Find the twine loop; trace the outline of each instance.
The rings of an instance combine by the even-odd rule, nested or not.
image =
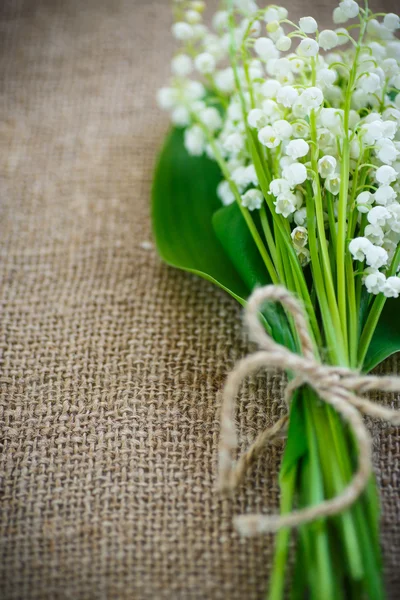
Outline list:
[[[343,418],[351,428],[358,446],[358,462],[356,471],[347,486],[337,496],[315,505],[280,515],[248,514],[235,517],[235,526],[242,535],[251,536],[269,532],[274,532],[283,527],[293,527],[336,514],[351,506],[365,489],[372,471],[372,440],[361,415],[368,415],[394,425],[400,425],[400,412],[376,404],[359,395],[373,390],[400,392],[400,377],[364,375],[350,369],[321,364],[314,355],[313,346],[303,308],[299,301],[284,287],[271,285],[256,290],[251,296],[245,309],[245,320],[252,339],[258,343],[260,349],[239,361],[228,376],[224,389],[221,411],[221,434],[219,452],[219,488],[223,491],[232,491],[238,486],[247,470],[252,465],[269,442],[285,434],[288,421],[288,414],[281,418],[272,426],[261,432],[250,446],[239,458],[235,464],[232,457],[237,445],[237,437],[235,423],[235,404],[240,385],[245,378],[261,368],[269,370],[277,369],[292,372],[294,377],[285,388],[285,400],[289,411],[290,401],[294,390],[305,384],[313,388],[321,400],[333,407]],[[266,332],[259,319],[259,306],[266,301],[280,302],[293,319],[300,342],[302,355],[295,353],[273,340]]]

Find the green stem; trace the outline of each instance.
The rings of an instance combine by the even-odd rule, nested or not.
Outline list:
[[[349,360],[350,367],[356,367],[357,361],[357,349],[358,345],[359,329],[358,306],[356,300],[356,295],[355,278],[353,270],[353,260],[349,253],[346,253],[346,269],[347,291],[348,321]]]
[[[346,356],[346,351],[347,343],[345,325],[341,321],[337,305],[330,263],[329,254],[325,230],[322,196],[318,171],[318,149],[311,147],[311,160],[312,168],[315,174],[315,193],[313,198],[316,217],[316,222],[321,253],[321,268],[323,272],[327,299],[331,313],[331,317],[337,330],[338,341],[341,345],[344,356]],[[317,140],[316,123],[316,118],[313,110],[310,116],[310,124],[311,138],[316,141]]]
[[[333,196],[330,192],[326,192],[326,202],[329,222],[330,240],[334,250],[336,252],[337,241],[336,222],[334,212]]]
[[[278,533],[276,537],[274,559],[269,585],[268,600],[283,600],[286,578],[286,567],[289,549],[289,543],[291,531],[290,528],[283,528]],[[297,468],[295,465],[286,477],[284,482],[280,485],[281,496],[280,505],[282,515],[291,511],[293,506],[293,500],[295,489],[297,473]]]
[[[343,546],[347,551],[347,560],[352,580],[359,581],[368,592],[370,600],[381,600],[383,596],[380,568],[380,557],[379,540],[376,532],[379,515],[379,508],[372,498],[373,491],[373,481],[371,480],[365,493],[350,509],[337,516],[336,520],[342,527]],[[328,416],[329,430],[324,432],[323,423],[321,429],[323,442],[320,449],[324,452],[328,448],[335,448],[336,453],[333,461],[331,451],[328,450],[326,474],[332,474],[332,480],[334,484],[333,495],[340,493],[350,480],[354,470],[353,458],[357,453],[356,444],[351,433],[347,433],[338,415],[329,407],[325,407]]]
[[[262,227],[271,256],[278,274],[281,281],[283,280],[283,272],[280,266],[278,259],[276,246],[273,237],[271,229],[266,212],[264,203],[260,210],[260,218]]]
[[[304,273],[296,255],[290,235],[290,230],[289,223],[280,215],[276,214],[275,208],[269,192],[269,185],[270,181],[268,180],[264,170],[255,140],[250,132],[248,137],[253,161],[259,181],[260,186],[273,219],[277,243],[281,240],[282,252],[286,252],[289,256],[292,269],[296,276],[304,305],[310,320],[313,338],[317,339],[320,337],[318,324],[315,315],[314,307],[312,303],[310,295],[304,275]]]
[[[310,182],[307,182],[306,204],[310,254],[311,256],[311,265],[313,277],[313,281],[321,313],[329,353],[332,358],[333,363],[342,364],[346,361],[346,356],[341,352],[341,348],[336,341],[336,332],[333,324],[329,307],[326,296],[324,280],[320,263],[318,246],[316,234],[314,205],[312,191]]]
[[[241,204],[241,197],[236,185],[231,178],[230,173],[224,160],[214,140],[206,128],[199,121],[199,124],[207,136],[208,140],[218,164],[226,180],[228,181],[237,203],[244,219],[262,258],[273,283],[278,285],[279,279],[272,261],[255,224],[247,209]]]
[[[351,214],[350,214],[348,231],[349,233],[348,238],[352,239],[357,221],[358,212],[355,206],[355,200],[359,186],[359,180],[362,186],[364,185],[367,175],[367,171],[360,167],[362,158],[364,154],[360,152],[360,155],[354,172],[353,181],[353,185],[352,192],[349,203]]]
[[[358,266],[354,274],[356,294],[356,306],[359,307],[359,313],[358,317],[359,321],[359,327],[361,328],[362,324],[361,319],[362,315],[360,313],[361,300],[362,286],[362,274],[364,270],[364,262],[359,261]],[[363,213],[360,228],[360,235],[363,236],[366,224],[367,224],[367,215]]]
[[[346,302],[345,256],[346,250],[347,201],[348,195],[349,173],[349,142],[347,134],[349,123],[349,113],[350,107],[351,95],[348,91],[344,112],[344,131],[342,152],[340,189],[339,193],[338,216],[337,253],[336,261],[337,263],[337,283],[338,305],[341,321],[345,327],[347,321]]]
[[[278,260],[277,268],[278,272],[282,273],[282,281],[284,281],[284,272],[283,268],[282,255],[284,251],[284,248],[280,246],[279,232],[278,232],[276,227],[276,223],[274,222],[273,224],[274,228],[274,232],[275,238],[278,242],[276,246],[277,262]]]
[[[254,108],[256,107],[255,101],[252,83],[250,78],[249,69],[248,63],[245,58],[245,50],[246,49],[242,48],[242,60],[247,84],[250,97],[251,107]]]
[[[346,322],[342,320],[336,299],[328,247],[325,229],[322,194],[319,175],[318,174],[318,152],[316,117],[314,109],[310,115],[310,133],[313,143],[311,146],[311,166],[315,175],[314,179],[315,193],[313,196],[318,236],[321,254],[321,261],[320,268],[322,272],[326,294],[326,300],[329,306],[330,316],[336,331],[336,344],[340,346],[341,362],[338,364],[346,364],[347,360],[347,337]],[[316,62],[314,58],[312,61],[312,85],[316,84]]]
[[[337,269],[337,287],[338,305],[341,323],[343,327],[347,326],[346,273],[346,240],[347,220],[348,198],[350,155],[350,146],[348,134],[349,128],[349,117],[351,105],[352,92],[357,73],[358,57],[361,49],[361,45],[366,28],[366,21],[363,21],[361,25],[360,34],[356,49],[352,68],[350,72],[345,98],[343,127],[344,131],[341,156],[341,167],[338,212],[338,222],[337,245],[336,261]]]
[[[311,586],[311,591],[312,597],[316,600],[322,599],[327,600],[338,600],[334,591],[335,585],[335,577],[332,570],[333,564],[330,552],[329,542],[326,519],[321,519],[308,525],[307,528],[313,541],[311,550],[315,563],[315,579]],[[316,431],[314,420],[314,411],[316,398],[312,391],[308,388],[304,388],[303,392],[306,402],[305,414],[306,428],[306,434],[309,448],[308,461],[309,470],[308,475],[304,476],[303,480],[307,485],[307,505],[315,505],[321,503],[325,498],[323,476],[318,449]]]
[[[273,218],[282,237],[281,238],[290,256],[290,261],[293,269],[296,273],[296,278],[301,290],[301,294],[311,325],[314,341],[319,335],[319,330],[306,281],[304,275],[291,242],[289,223],[279,215],[276,214],[269,192],[269,185],[271,180],[271,176],[267,162],[261,160],[259,152],[259,145],[258,140],[254,140],[253,134],[246,125],[247,136],[253,161],[262,191]],[[229,0],[229,24],[231,40],[229,51],[236,85],[238,92],[242,108],[244,122],[247,123],[246,109],[246,105],[237,69],[237,62],[235,42],[233,32],[235,27],[233,12],[234,8],[232,0]],[[289,229],[285,236],[285,227]]]
[[[319,433],[319,448],[323,464],[327,488],[330,498],[341,492],[351,478],[351,468],[348,458],[348,445],[345,438],[342,424],[334,411],[327,406],[314,411],[317,429]],[[344,548],[347,554],[347,564],[353,578],[357,579],[362,577],[363,573],[362,561],[355,526],[350,512],[346,511],[337,517],[341,528],[341,532],[344,543]]]

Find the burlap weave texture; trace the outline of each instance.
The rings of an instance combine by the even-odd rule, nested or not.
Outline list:
[[[262,599],[273,549],[273,536],[242,542],[232,528],[232,517],[237,511],[274,509],[278,500],[277,473],[281,449],[272,446],[233,502],[222,501],[215,491],[219,391],[232,362],[247,351],[239,309],[233,301],[210,284],[162,265],[150,243],[149,197],[155,154],[168,125],[153,101],[156,88],[167,79],[171,49],[169,0],[8,0],[0,8],[0,166],[0,278],[1,282],[0,349],[0,597],[6,600],[39,600]],[[399,524],[399,431],[376,429],[376,455],[383,502],[382,531],[390,598],[399,596],[400,529]],[[246,386],[237,417],[244,442],[282,413],[280,376],[257,377]],[[322,14],[323,7],[310,1],[294,8],[295,14]],[[392,358],[386,370],[396,373],[399,362]]]

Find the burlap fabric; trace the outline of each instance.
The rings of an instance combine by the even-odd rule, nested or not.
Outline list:
[[[208,599],[262,599],[273,549],[273,537],[241,541],[231,527],[232,516],[238,511],[269,510],[277,505],[278,489],[276,478],[281,448],[271,447],[233,502],[222,501],[214,490],[218,433],[219,390],[233,361],[246,352],[239,308],[232,300],[206,282],[162,265],[150,243],[149,197],[154,159],[168,123],[153,102],[155,90],[167,77],[171,52],[169,0],[9,0],[1,4],[0,38],[1,120],[1,261],[1,387],[0,416],[1,438],[0,597],[5,600]],[[377,430],[376,455],[383,502],[382,532],[389,596],[396,599],[400,593],[399,477],[400,436],[397,429]],[[254,378],[244,391],[238,417],[242,439],[249,442],[258,430],[282,414],[280,377]],[[323,6],[297,2],[294,14],[323,14]],[[396,358],[387,364],[388,371],[398,371]]]

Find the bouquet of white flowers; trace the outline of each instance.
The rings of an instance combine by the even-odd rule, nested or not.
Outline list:
[[[153,199],[154,231],[160,255],[170,264],[200,274],[227,290],[244,305],[252,290],[269,283],[277,287],[256,291],[248,305],[250,329],[263,350],[240,364],[228,381],[222,413],[221,483],[230,488],[266,441],[287,427],[286,418],[273,431],[263,432],[246,456],[233,466],[230,454],[235,445],[233,426],[233,400],[242,377],[259,366],[285,368],[291,381],[288,388],[289,418],[286,449],[280,476],[282,518],[275,520],[262,515],[237,520],[238,529],[247,536],[277,529],[276,558],[269,588],[269,599],[284,598],[290,526],[297,526],[296,555],[291,582],[291,597],[316,599],[383,598],[378,527],[379,512],[370,464],[371,444],[359,413],[364,413],[399,423],[399,415],[356,395],[372,389],[399,390],[399,380],[362,375],[400,348],[400,321],[395,299],[400,295],[400,43],[395,36],[400,24],[398,15],[376,13],[352,0],[343,0],[333,11],[333,28],[320,30],[314,17],[303,17],[297,24],[288,19],[288,10],[279,6],[259,7],[254,0],[227,0],[213,17],[211,29],[202,22],[203,1],[175,0],[173,34],[181,47],[172,61],[172,83],[158,92],[159,105],[170,112],[174,128],[167,139],[156,170]]]

